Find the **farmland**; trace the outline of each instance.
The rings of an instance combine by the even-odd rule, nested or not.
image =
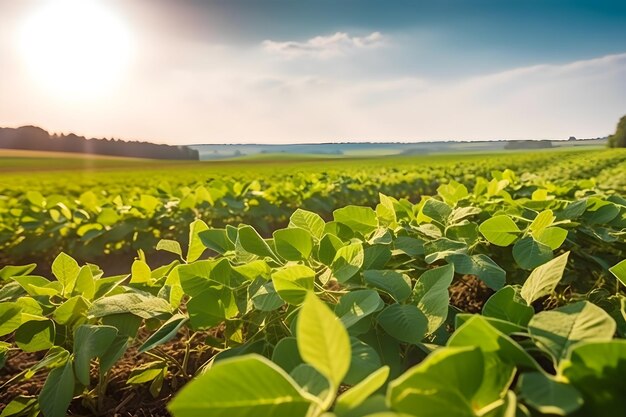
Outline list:
[[[205,162],[63,157],[52,161],[45,155],[0,154],[0,401],[3,416],[143,415],[184,417],[201,416],[414,416],[503,417],[568,415],[576,417],[617,415],[626,408],[626,161],[626,150],[557,149],[544,151],[375,158],[271,157]]]

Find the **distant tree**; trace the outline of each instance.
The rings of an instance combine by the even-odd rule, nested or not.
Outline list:
[[[568,140],[569,141],[575,141],[577,140],[576,137],[572,136],[570,136]]]
[[[623,116],[618,123],[615,133],[609,137],[609,147],[616,148],[622,148],[626,147],[626,116]]]

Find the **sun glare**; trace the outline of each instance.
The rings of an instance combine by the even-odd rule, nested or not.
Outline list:
[[[51,90],[56,94],[68,95],[70,98],[94,96],[105,92],[116,84],[127,69],[131,56],[131,34],[124,21],[117,16],[100,1],[92,0],[48,0],[44,5],[37,9],[24,21],[19,34],[19,48],[31,76],[44,87]]]

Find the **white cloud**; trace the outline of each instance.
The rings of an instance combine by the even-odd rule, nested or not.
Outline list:
[[[335,34],[324,36],[317,36],[304,42],[293,41],[277,42],[279,41],[266,40],[262,43],[262,47],[267,51],[288,58],[306,57],[323,58],[327,58],[344,55],[355,50],[379,47],[384,43],[384,36],[379,32],[373,32],[365,37],[352,36],[344,32],[336,32]]]

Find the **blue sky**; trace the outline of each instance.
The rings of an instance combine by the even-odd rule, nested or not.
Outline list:
[[[120,22],[126,36],[110,37],[121,46],[101,38],[102,60],[84,68],[104,68],[117,62],[115,79],[109,70],[78,83],[79,76],[66,80],[25,71],[24,56],[37,58],[37,46],[25,47],[21,40],[27,20],[48,2],[73,0],[0,0],[0,68],[6,76],[0,78],[0,90],[13,93],[0,96],[0,125],[37,124],[55,131],[74,131],[88,135],[152,140],[173,143],[217,143],[240,142],[283,143],[341,141],[422,141],[427,140],[530,139],[603,136],[611,132],[626,109],[626,1],[512,0],[508,1],[272,0],[134,0],[84,0],[98,5],[82,20],[95,19],[91,27],[103,22]],[[72,62],[72,49],[59,51]],[[98,12],[111,18],[100,22]],[[125,50],[123,59],[114,53]]]

